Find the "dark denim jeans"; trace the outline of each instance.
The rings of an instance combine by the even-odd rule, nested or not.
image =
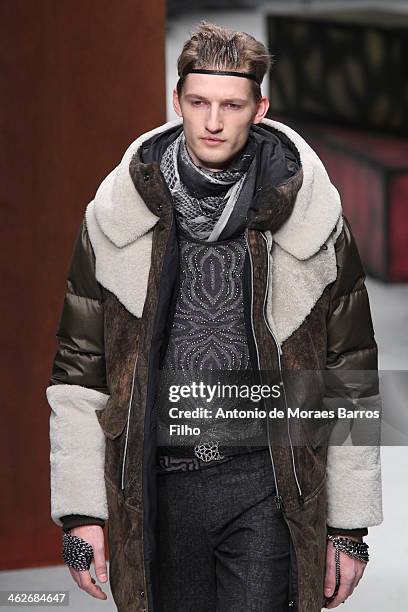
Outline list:
[[[288,527],[274,502],[275,488],[272,467],[268,450],[258,450],[254,452],[235,456],[226,462],[190,472],[173,472],[158,475],[158,552],[159,612],[279,612],[295,610],[297,606],[290,602],[289,584],[294,582],[293,551]]]

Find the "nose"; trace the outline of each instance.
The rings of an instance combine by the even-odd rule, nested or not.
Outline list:
[[[206,118],[206,129],[212,134],[220,132],[223,128],[223,124],[219,106],[215,105],[211,105],[208,111]]]

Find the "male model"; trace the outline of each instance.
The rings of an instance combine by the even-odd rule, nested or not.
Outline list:
[[[47,393],[50,409],[52,519],[64,529],[63,556],[76,583],[95,598],[107,598],[88,570],[93,557],[98,581],[106,581],[103,525],[109,518],[110,586],[119,612],[278,612],[289,608],[307,612],[336,607],[352,593],[367,564],[366,528],[382,522],[380,457],[378,445],[353,446],[328,444],[326,427],[285,419],[283,428],[272,418],[244,421],[226,417],[217,424],[204,412],[203,397],[184,395],[176,409],[197,410],[198,420],[174,422],[162,389],[180,390],[182,381],[199,383],[199,372],[255,374],[262,381],[271,372],[281,407],[318,408],[331,404],[317,374],[377,369],[377,351],[362,267],[348,221],[343,217],[339,195],[314,151],[298,133],[283,123],[265,118],[269,104],[259,87],[272,61],[265,47],[249,35],[202,22],[184,46],[178,62],[179,78],[174,94],[174,107],[180,118],[140,136],[129,147],[118,166],[104,179],[85,211],[75,244],[58,336],[59,344]],[[379,406],[378,381],[350,388],[352,406]],[[304,444],[295,444],[298,433],[305,433]]]

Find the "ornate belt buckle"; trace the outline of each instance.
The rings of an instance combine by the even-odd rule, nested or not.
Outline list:
[[[224,456],[220,454],[218,446],[219,441],[215,440],[213,441],[203,442],[199,443],[194,446],[194,452],[195,456],[204,462],[207,462],[215,460],[219,460],[224,458]]]

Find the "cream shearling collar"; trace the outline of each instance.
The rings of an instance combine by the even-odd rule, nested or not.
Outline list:
[[[291,215],[273,235],[273,240],[285,251],[301,261],[307,259],[317,252],[330,235],[339,220],[342,211],[339,193],[330,180],[322,162],[314,151],[296,131],[281,122],[263,118],[262,123],[284,133],[292,142],[298,150],[303,170],[303,182],[296,196],[294,208]],[[95,195],[94,202],[95,216],[101,230],[116,247],[123,247],[133,242],[151,230],[160,218],[151,212],[136,189],[129,172],[130,161],[143,142],[155,135],[182,124],[182,119],[176,119],[143,134],[130,144],[117,167],[112,170],[101,183]]]

